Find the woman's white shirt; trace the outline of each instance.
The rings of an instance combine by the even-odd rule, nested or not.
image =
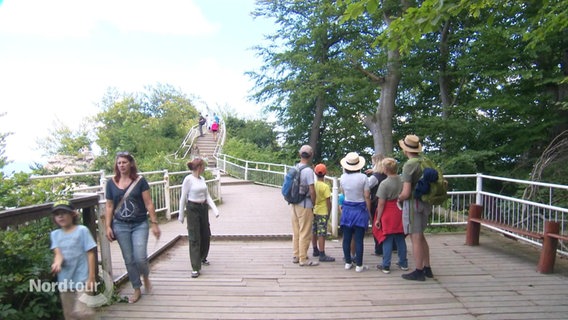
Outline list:
[[[180,198],[179,203],[179,209],[178,220],[183,223],[185,215],[185,208],[187,201],[199,203],[207,202],[207,203],[217,217],[219,216],[218,210],[214,202],[210,196],[208,190],[204,177],[200,176],[201,177],[197,178],[192,174],[185,176],[182,186]]]

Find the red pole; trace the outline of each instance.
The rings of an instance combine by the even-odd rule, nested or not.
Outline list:
[[[559,235],[560,223],[553,221],[546,221],[544,235],[543,244],[537,270],[538,273],[548,274],[553,272],[554,265],[556,256],[558,243],[558,239],[548,235],[553,234]]]
[[[480,219],[482,216],[483,206],[475,204],[470,204],[469,210],[467,227],[466,232],[466,245],[475,246],[479,245],[480,227],[480,223],[470,220],[473,218]]]

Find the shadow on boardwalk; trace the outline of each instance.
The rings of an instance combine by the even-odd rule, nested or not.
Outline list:
[[[213,238],[209,258],[211,265],[203,268],[201,277],[191,279],[187,240],[184,236],[168,250],[152,262],[151,273],[154,289],[135,304],[118,303],[100,310],[99,314],[102,319],[379,319],[383,318],[418,319],[565,319],[568,312],[568,267],[565,260],[558,261],[555,275],[542,275],[535,272],[538,255],[537,249],[506,239],[491,232],[483,232],[480,247],[464,246],[464,233],[427,235],[430,245],[435,278],[420,283],[401,279],[402,270],[394,270],[387,275],[373,268],[382,258],[372,255],[372,238],[366,238],[365,263],[371,267],[367,272],[359,273],[343,270],[341,243],[336,240],[327,242],[326,252],[337,258],[336,262],[322,264],[316,267],[301,267],[291,262],[291,241],[282,239],[290,237],[290,220],[287,205],[283,202],[278,189],[253,185],[233,185],[222,187],[223,204],[219,206],[221,218],[211,220]],[[186,234],[185,226],[173,221],[161,226],[165,235]],[[128,283],[121,288],[121,294],[129,294],[133,291]],[[240,235],[255,235],[248,238]]]

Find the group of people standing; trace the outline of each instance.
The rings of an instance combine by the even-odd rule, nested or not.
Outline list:
[[[369,268],[363,264],[365,234],[371,221],[375,242],[375,254],[383,254],[383,261],[375,267],[385,273],[391,273],[391,254],[395,248],[398,255],[397,267],[404,271],[408,270],[407,250],[405,238],[408,234],[412,244],[415,271],[401,275],[403,279],[421,281],[433,277],[430,261],[429,247],[424,232],[432,209],[431,205],[413,196],[413,190],[421,177],[420,154],[423,148],[417,135],[409,135],[399,141],[399,145],[408,159],[402,169],[402,174],[398,175],[398,167],[396,159],[373,156],[373,169],[361,172],[366,163],[364,158],[355,152],[348,153],[340,162],[344,172],[340,178],[340,186],[342,193],[340,226],[343,233],[342,247],[345,269],[349,270],[355,267],[355,272],[363,272]],[[325,164],[318,164],[313,168],[300,171],[300,188],[306,195],[306,200],[296,204],[291,204],[293,237],[293,262],[303,266],[317,266],[321,262],[336,261],[325,254],[325,237],[327,229],[327,219],[331,210],[329,186],[322,186],[326,171]],[[303,145],[299,151],[300,160],[297,166],[309,166],[313,157],[313,149],[308,145]],[[308,259],[309,242],[313,243],[313,257],[319,257],[318,261]],[[314,174],[319,178],[314,184]]]
[[[219,130],[220,124],[220,119],[219,117],[215,112],[212,119],[209,118],[209,115],[203,116],[200,112],[198,122],[199,125],[200,137],[204,137],[203,130],[203,126],[206,126],[207,129],[213,133],[214,139],[216,142],[217,140],[217,134]]]

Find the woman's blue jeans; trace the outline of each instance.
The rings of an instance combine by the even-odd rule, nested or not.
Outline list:
[[[147,253],[147,248],[149,233],[149,226],[147,221],[139,222],[126,222],[114,219],[113,222],[113,229],[114,235],[119,244],[131,284],[134,289],[139,289],[142,285],[140,276],[148,277],[149,273],[149,267]]]
[[[362,266],[363,262],[363,253],[364,247],[363,243],[365,232],[365,228],[356,226],[352,227],[341,226],[343,233],[343,240],[342,244],[345,262],[346,263],[350,263],[355,262],[357,266]],[[355,261],[352,261],[350,249],[351,239],[354,238],[355,244]]]

